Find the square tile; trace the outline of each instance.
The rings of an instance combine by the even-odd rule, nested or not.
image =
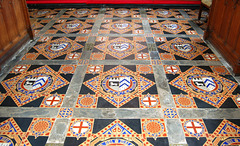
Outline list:
[[[86,8],[77,9],[73,8],[75,9],[68,9],[63,15],[62,14],[60,18],[96,18],[100,9],[98,8],[90,8],[92,9]]]

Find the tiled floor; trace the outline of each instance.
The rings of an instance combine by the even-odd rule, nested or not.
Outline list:
[[[118,145],[131,146],[166,146],[170,145],[209,146],[215,146],[236,145],[240,144],[240,85],[228,70],[221,56],[201,39],[206,23],[207,11],[199,22],[197,19],[198,9],[192,9],[110,8],[83,8],[81,9],[53,9],[29,10],[32,24],[35,35],[35,40],[28,44],[17,56],[20,60],[11,64],[11,69],[2,73],[0,82],[0,143],[23,146],[27,145],[40,146],[48,145],[83,146],[114,146]]]

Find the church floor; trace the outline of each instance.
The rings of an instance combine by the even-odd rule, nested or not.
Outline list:
[[[202,21],[197,21],[198,9],[185,9],[107,8],[81,9],[29,9],[35,39],[23,48],[16,58],[22,58],[12,64],[12,68],[2,75],[0,79],[0,143],[24,146],[42,146],[46,145],[83,146],[166,146],[170,145],[179,146],[215,146],[240,145],[240,85],[228,70],[221,56],[201,39],[206,28],[206,20],[207,12],[203,13]]]

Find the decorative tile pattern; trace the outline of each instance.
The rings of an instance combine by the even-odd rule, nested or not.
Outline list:
[[[178,111],[174,108],[165,108],[163,109],[164,115],[164,117],[168,119],[172,119],[179,118],[177,112]]]
[[[181,121],[186,138],[187,137],[196,137],[198,140],[200,137],[204,137],[207,136],[207,131],[204,123],[202,119],[181,119]]]
[[[136,145],[145,145],[149,146],[160,145],[164,144],[168,145],[167,135],[165,125],[164,119],[93,119],[73,119],[70,125],[69,131],[64,144],[69,145],[74,143],[78,143],[82,146],[88,146],[97,144],[101,146],[106,145],[127,145],[131,146]],[[74,138],[73,135],[74,132],[79,135],[81,135],[81,137]]]
[[[101,25],[99,32],[100,33],[107,34],[111,33],[124,34],[142,34],[144,33],[142,25],[142,21],[140,20],[122,20],[124,19],[117,20],[105,19]]]
[[[40,136],[49,136],[50,133],[52,129],[53,124],[55,120],[54,118],[34,118],[28,129],[29,135],[35,136],[35,138],[39,137]]]
[[[184,105],[188,107],[193,104],[189,101],[193,101],[194,100],[189,98],[194,98],[195,102],[197,102],[196,104],[200,107],[208,107],[210,106],[218,108],[222,107],[236,107],[236,106],[232,100],[233,100],[231,97],[233,93],[236,94],[236,90],[238,93],[238,85],[233,79],[232,81],[232,77],[228,75],[224,76],[218,75],[219,74],[213,72],[210,67],[204,66],[206,67],[186,66],[179,66],[182,71],[182,73],[175,76],[171,75],[167,75],[171,89],[173,94],[179,94],[181,93],[188,94],[187,96],[181,95],[175,99],[175,100],[178,106],[179,104],[179,98],[183,101],[185,101],[186,104],[186,96],[188,98],[188,102],[189,104]],[[182,99],[185,96],[184,100]],[[183,106],[181,105],[181,107],[185,107]]]
[[[73,115],[73,108],[61,108],[57,117],[58,118],[71,118]]]
[[[141,17],[139,11],[139,9],[137,8],[130,8],[132,9],[124,8],[117,8],[119,9],[111,8],[107,8],[106,10],[105,17],[108,18],[139,18]]]
[[[79,19],[71,20],[64,20],[66,19],[60,21],[56,21],[53,25],[46,33],[49,34],[57,34],[55,33],[66,34],[76,33],[85,34],[89,34],[91,31],[92,25],[93,27],[92,20],[77,20]],[[89,21],[91,22],[88,22]]]
[[[103,53],[105,54],[105,60],[110,59],[116,59],[120,60],[125,59],[123,60],[136,59],[149,59],[149,56],[146,44],[147,43],[143,42],[139,43],[134,41],[132,37],[127,38],[123,37],[119,37],[117,38],[109,38],[109,40],[105,42],[101,43],[102,42],[96,42],[96,43],[93,50],[92,59],[96,58],[100,58],[96,60],[102,60],[104,57],[103,58]],[[140,53],[138,56],[137,53]],[[135,56],[134,54],[136,54],[136,58]]]
[[[139,107],[139,101],[141,106],[145,108],[154,107],[160,107],[160,103],[159,98],[157,95],[156,88],[154,81],[154,75],[150,72],[146,74],[142,74],[138,71],[136,71],[136,66],[113,66],[105,65],[102,74],[101,72],[97,73],[86,74],[82,88],[80,92],[80,97],[76,106],[79,107],[88,107],[95,106],[96,101],[98,100],[97,108],[110,107],[108,108],[115,107],[128,107],[126,106],[135,107]],[[151,100],[147,103],[148,98]],[[140,99],[136,97],[142,97]],[[89,68],[93,66],[89,66]],[[151,68],[151,66],[147,66]]]
[[[56,94],[52,94],[45,96],[45,97],[42,102],[40,106],[41,107],[49,108],[60,107],[63,101],[63,99],[65,95],[64,94],[60,94],[54,93]]]
[[[94,8],[90,9],[86,8],[83,8],[79,9],[68,9],[62,16],[61,14],[61,18],[96,18],[98,14],[99,10],[99,8]]]
[[[50,19],[44,20],[36,19],[32,19],[29,21],[33,22],[31,24],[34,35],[37,35],[44,27],[46,25],[52,20]]]
[[[24,57],[23,59],[28,58],[29,58],[28,56],[33,53],[35,53],[37,56],[33,57],[37,60],[66,60],[79,59],[81,55],[82,50],[85,44],[85,42],[78,42],[74,40],[77,38],[73,37],[63,37],[57,38],[59,37],[54,37],[50,40],[52,41],[48,40],[47,42],[39,42],[31,49],[29,51]]]
[[[7,92],[6,96],[10,96],[4,100],[7,100],[0,105],[5,106],[9,105],[14,106],[22,106],[27,104],[35,100],[51,94],[54,93],[58,92],[62,93],[66,93],[66,88],[71,80],[72,74],[68,74],[64,75],[59,72],[60,65],[44,66],[36,66],[32,65],[27,71],[20,74],[11,74],[11,73],[0,83]],[[57,90],[62,89],[61,92]]]
[[[45,120],[43,119],[38,121],[38,122],[31,126],[34,132],[36,137],[30,136],[32,135],[32,131],[31,133],[29,128],[29,130],[27,130],[30,125],[31,122],[36,120],[35,118],[34,120],[31,118],[1,118],[0,127],[0,140],[2,144],[8,144],[9,146],[20,145],[28,145],[30,146],[38,144],[39,145],[45,145],[48,137],[46,136],[50,133],[48,132],[52,129],[48,129],[49,125],[52,125],[54,120],[52,119],[48,119],[52,121],[49,123],[48,123],[46,118]],[[46,125],[42,127],[38,127],[44,123],[45,121]]]
[[[54,18],[60,11],[60,9],[31,9],[30,8],[29,13],[30,18]]]
[[[149,18],[183,18],[183,17],[178,10],[174,9],[149,9],[151,10],[147,9],[146,10],[148,19]]]
[[[196,35],[197,33],[191,26],[187,21],[183,20],[154,20],[149,20],[150,25],[153,33],[156,34],[179,34],[192,35]]]
[[[202,60],[211,61],[215,60],[214,61],[218,60],[218,59],[213,53],[206,45],[202,40],[202,42],[198,42],[192,41],[188,38],[180,38],[176,37],[178,38],[168,38],[167,37],[168,41],[164,43],[159,43],[158,50],[160,54],[160,58],[164,60]],[[208,60],[206,57],[206,56],[209,58]]]

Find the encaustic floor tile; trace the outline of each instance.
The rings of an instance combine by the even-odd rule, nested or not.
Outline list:
[[[84,80],[76,106],[76,107],[85,108],[140,108],[138,107],[145,108],[157,108],[161,107],[156,87],[155,82],[154,76],[152,72],[152,67],[149,65],[138,65],[140,66],[130,65],[123,66],[121,65],[117,66],[107,65],[103,66],[97,65],[96,66],[90,65],[86,74]]]
[[[152,32],[155,34],[175,34],[192,35],[197,35],[197,33],[191,26],[188,21],[184,20],[149,20],[149,23],[151,27]]]
[[[45,25],[49,23],[51,20],[52,19],[46,19],[48,20],[44,19],[46,20],[36,19],[31,19],[30,22],[31,20],[31,24],[34,35],[36,35],[43,29]]]
[[[29,12],[30,18],[54,18],[60,11],[60,9],[30,9]]]
[[[77,9],[73,8],[74,9],[67,9],[65,13],[63,15],[62,14],[60,18],[96,18],[100,9],[98,8],[94,8],[90,9],[86,8]]]
[[[21,145],[27,145],[31,146],[38,145],[45,145],[55,120],[54,118],[0,118],[0,142],[3,143],[10,145],[8,146]]]
[[[140,18],[141,16],[138,8],[115,8],[117,9],[113,8],[107,8],[105,14],[105,16],[103,17],[110,18]]]
[[[79,19],[71,20],[60,19],[56,21],[51,28],[48,29],[45,34],[71,34],[75,33],[82,34],[88,34],[90,33],[93,26],[93,21],[95,20],[87,20],[89,19],[83,20],[77,20]]]
[[[98,145],[102,146],[105,145],[122,145],[127,144],[133,146],[143,145],[149,146],[162,145],[167,146],[168,142],[165,123],[163,119],[72,119],[69,128],[67,136],[64,145],[79,145],[83,146]]]
[[[139,60],[148,60],[150,59],[147,47],[146,41],[136,41],[136,38],[134,37],[107,37],[109,38],[104,38],[104,41],[98,40],[97,41],[95,44],[92,55],[91,59],[94,60]]]
[[[218,71],[212,70],[213,66],[209,67],[210,66],[179,66],[182,73],[180,74],[166,74],[168,79],[170,88],[172,93],[175,100],[176,106],[180,108],[196,108],[196,104],[198,108],[238,108],[239,104],[238,99],[239,101],[239,92],[240,94],[239,86],[237,82],[232,76],[227,74],[223,75]],[[221,68],[221,66],[217,66],[217,68]],[[221,71],[225,71],[223,67]]]
[[[239,145],[240,141],[240,131],[239,133],[240,128],[239,126],[240,120],[238,119],[210,119],[181,119],[181,121],[186,138],[186,140],[189,146],[216,146]]]
[[[157,9],[151,8],[153,9],[145,9],[147,13],[147,17],[150,18],[183,18],[183,17],[180,12],[176,9]]]
[[[49,38],[45,37],[43,38],[41,38],[28,52],[22,59],[25,60],[73,60],[80,59],[82,50],[85,45],[85,38],[75,37],[53,37]]]
[[[185,11],[188,15],[190,18],[191,19],[197,19],[198,18],[199,10],[200,9],[183,9],[183,11]],[[206,19],[209,15],[208,11],[204,10],[203,9],[201,16],[201,18],[205,18]]]
[[[217,57],[211,50],[204,42],[200,40],[196,40],[193,38],[181,38],[179,37],[175,38],[171,38],[169,37],[165,39],[163,38],[162,37],[161,41],[157,42],[156,43],[158,47],[158,51],[160,54],[160,58],[163,60],[198,60],[215,61],[219,61],[219,59]]]
[[[61,65],[33,65],[29,66],[25,65],[18,65],[12,70],[16,73],[9,73],[1,83],[0,88],[2,93],[6,98],[1,101],[1,106],[23,106],[38,107],[42,102],[42,107],[48,107],[58,106],[61,102],[63,95],[61,94],[65,94],[68,88],[69,83],[73,75],[72,72],[67,73],[66,71],[62,71]],[[71,69],[75,67],[73,65]]]
[[[140,20],[125,20],[121,19],[119,20],[105,19],[101,25],[99,32],[100,33],[107,34],[111,33],[112,34],[142,34],[144,33],[142,25],[142,21]]]

